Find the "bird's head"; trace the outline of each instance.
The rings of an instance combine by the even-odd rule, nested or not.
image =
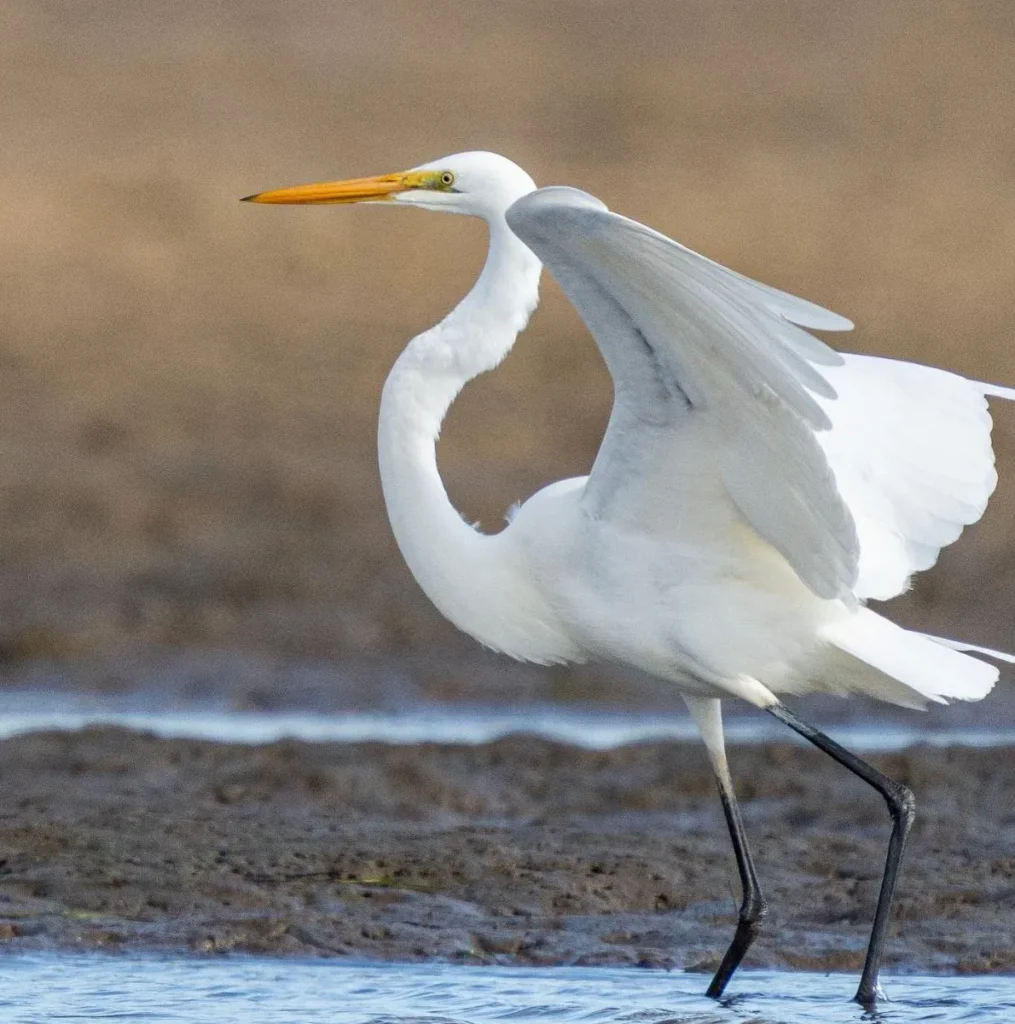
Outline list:
[[[441,211],[479,216],[487,220],[502,216],[512,203],[535,189],[536,185],[527,173],[507,158],[488,152],[467,152],[446,157],[405,171],[371,177],[308,184],[268,191],[245,197],[244,201],[266,204],[326,205],[365,202],[391,202]]]

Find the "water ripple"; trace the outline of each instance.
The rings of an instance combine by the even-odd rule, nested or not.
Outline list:
[[[614,968],[524,968],[386,964],[241,958],[143,957],[88,955],[31,954],[2,957],[4,983],[0,997],[0,1019],[6,1024],[75,1021],[136,1021],[172,1024],[289,1024],[493,1024],[570,1024],[900,1024],[935,1021],[1010,1024],[1015,1018],[1015,978],[1008,976],[970,977],[905,976],[885,980],[889,996],[874,1013],[866,1013],[849,1001],[857,980],[850,976],[742,970],[735,980],[736,994],[719,1005],[703,997],[703,975]]]

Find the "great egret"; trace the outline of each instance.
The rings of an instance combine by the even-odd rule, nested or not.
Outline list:
[[[726,760],[720,700],[736,696],[772,714],[875,788],[887,802],[893,825],[877,909],[856,1000],[873,1005],[892,894],[914,811],[914,795],[793,714],[776,695],[811,692],[858,693],[908,707],[985,697],[998,677],[997,669],[961,651],[1004,655],[903,630],[864,606],[866,599],[895,597],[982,513],[996,482],[985,395],[1015,399],[1015,392],[917,364],[838,353],[801,329],[849,330],[848,319],[736,274],[569,187],[537,188],[528,174],[501,155],[471,151],[399,173],[262,192],[247,201],[271,204],[328,204],[381,201],[481,217],[490,229],[487,261],[473,289],[441,323],[410,341],[382,389],[378,437],[380,473],[390,521],[402,553],[419,584],[446,617],[486,646],[519,659],[546,664],[601,659],[637,667],[672,683],[682,694],[709,750],[744,890],[736,933],[707,991],[718,998],[747,950],[767,909],[755,872]],[[464,521],[448,499],[438,471],[434,446],[446,411],[465,383],[500,364],[537,305],[541,263],[547,266],[587,324],[612,375],[616,395],[607,431],[589,476],[556,482],[526,500],[501,533],[486,536]]]

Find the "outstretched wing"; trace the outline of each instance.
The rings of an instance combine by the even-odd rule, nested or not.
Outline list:
[[[877,357],[850,354],[840,366],[824,369],[838,396],[837,401],[821,401],[834,426],[817,436],[854,518],[861,545],[856,597],[886,600],[906,590],[911,574],[933,566],[941,549],[955,541],[965,527],[981,518],[997,480],[990,437],[991,423],[985,395],[1014,398],[1012,390],[990,386],[933,367]]]
[[[838,365],[842,357],[800,328],[849,329],[849,321],[809,303],[735,274],[636,222],[613,213],[593,197],[568,187],[540,189],[516,202],[506,214],[511,229],[544,261],[592,332],[613,378],[616,399],[607,432],[582,500],[593,515],[604,517],[640,515],[648,525],[666,518],[642,484],[646,478],[681,475],[673,484],[702,518],[726,495],[749,525],[784,556],[802,581],[820,598],[851,598],[858,567],[858,542],[854,524],[815,432],[828,429],[831,421],[815,396],[832,399],[836,393],[816,367]]]

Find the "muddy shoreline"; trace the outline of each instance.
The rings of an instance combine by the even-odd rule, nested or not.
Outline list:
[[[715,964],[736,922],[736,871],[703,750],[695,744],[653,743],[594,753],[522,735],[480,746],[278,743],[256,746],[162,739],[118,729],[19,736],[0,745],[0,940],[6,949],[162,950],[546,964],[634,964],[707,970]],[[807,748],[773,745],[733,749],[732,760],[771,913],[749,964],[814,969],[858,969],[868,931],[888,832],[886,812],[873,793]],[[906,971],[982,972],[1015,970],[1015,757],[1012,750],[915,749],[871,759],[918,792],[919,814],[899,891],[886,964]]]

